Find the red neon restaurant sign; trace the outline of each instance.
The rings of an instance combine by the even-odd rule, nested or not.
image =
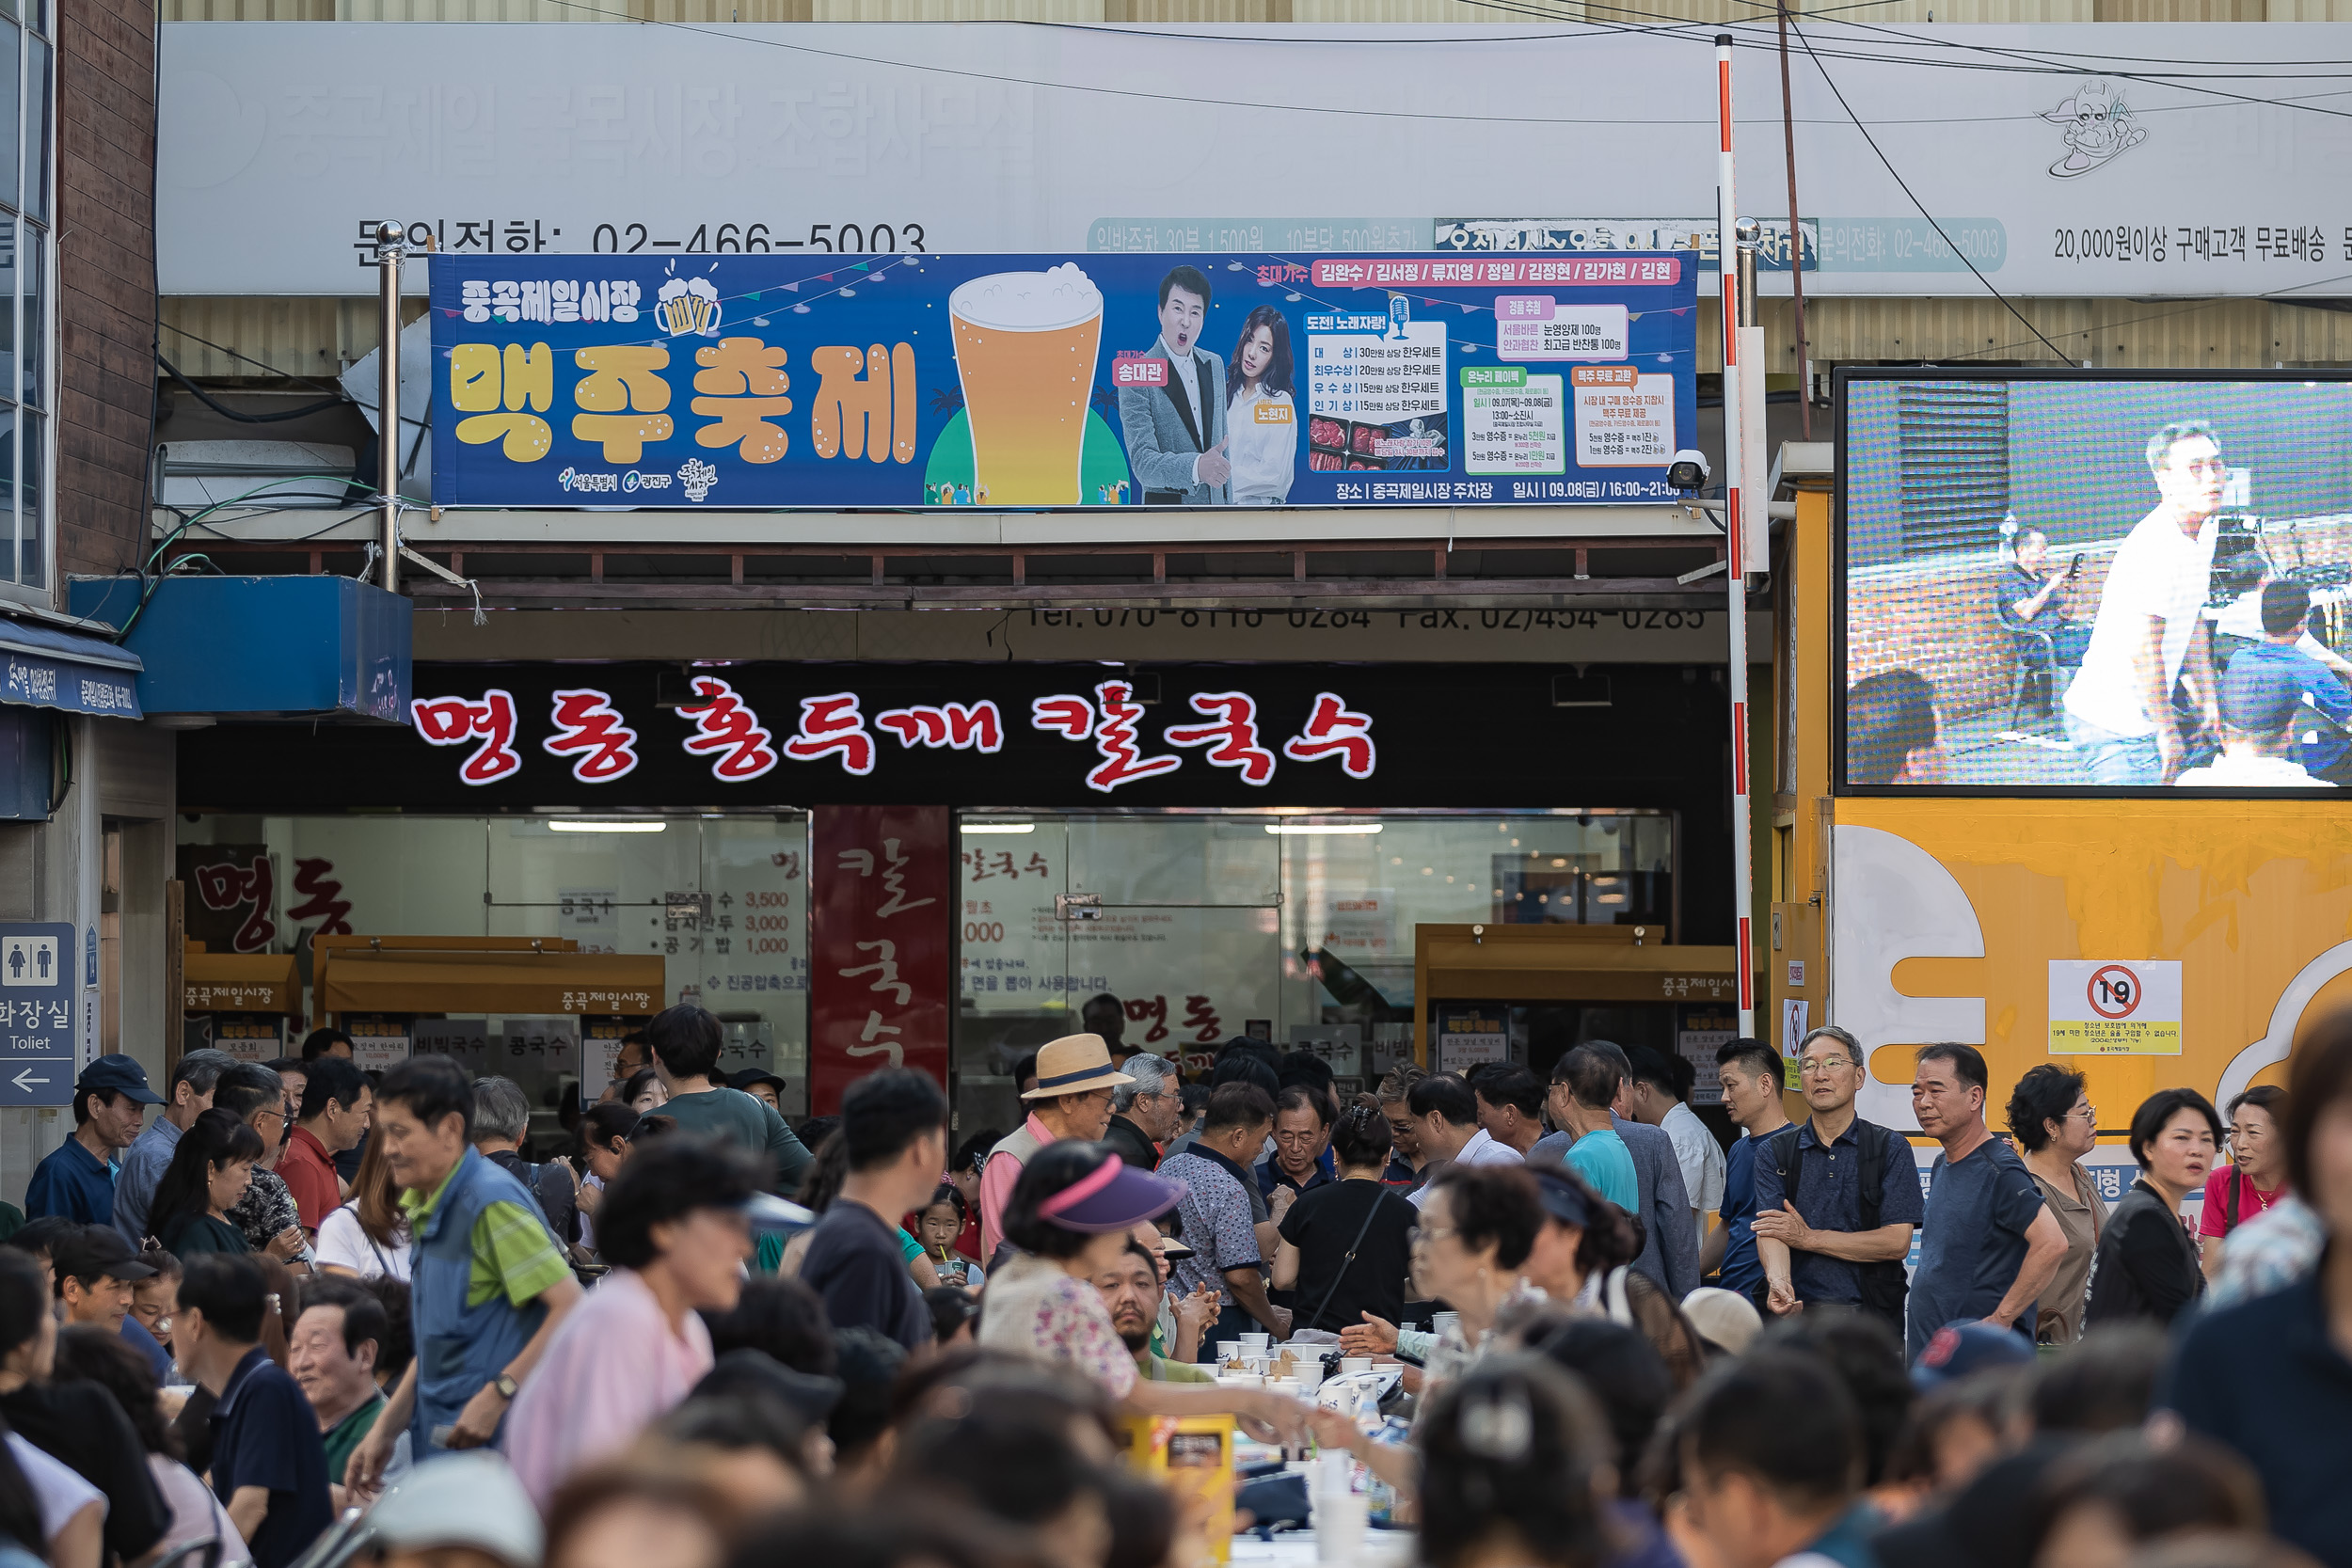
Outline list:
[[[1097,760],[1084,777],[1089,788],[1107,795],[1121,785],[1174,772],[1184,765],[1186,750],[1256,788],[1270,784],[1281,763],[1334,762],[1351,781],[1374,777],[1377,757],[1371,715],[1351,709],[1338,692],[1320,691],[1298,732],[1278,738],[1262,735],[1256,698],[1241,689],[1193,693],[1186,704],[1196,719],[1163,725],[1155,738],[1143,729],[1147,711],[1126,680],[1112,679],[1096,684],[1089,694],[1063,693],[1034,698],[1025,721],[1031,730],[1090,745]],[[913,705],[867,715],[854,690],[801,698],[795,726],[781,738],[728,681],[700,674],[691,682],[697,701],[676,708],[686,726],[675,738],[686,754],[709,761],[712,776],[723,784],[756,780],[785,763],[834,762],[851,776],[871,775],[893,739],[899,751],[951,750],[995,755],[1005,745],[1009,721],[994,700]],[[430,746],[469,749],[457,770],[466,785],[496,784],[521,769],[526,717],[512,693],[493,687],[475,696],[443,695],[412,701],[410,721]],[[595,786],[625,778],[638,767],[642,745],[661,743],[634,727],[603,689],[581,687],[555,689],[537,744],[544,752],[569,762],[575,781]]]

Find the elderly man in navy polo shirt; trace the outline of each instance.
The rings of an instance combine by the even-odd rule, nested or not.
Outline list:
[[[1901,1272],[1914,1228],[1924,1222],[1924,1196],[1907,1138],[1857,1117],[1853,1105],[1864,1078],[1862,1050],[1850,1033],[1825,1025],[1809,1033],[1799,1049],[1800,1087],[1813,1112],[1806,1121],[1777,1132],[1756,1151],[1753,1231],[1766,1277],[1768,1310],[1786,1315],[1804,1304],[1858,1306],[1885,1319],[1899,1336],[1903,1329]]]
[[[61,1216],[90,1226],[112,1223],[115,1193],[110,1156],[130,1147],[139,1136],[146,1107],[163,1102],[150,1086],[144,1069],[129,1055],[111,1054],[100,1057],[85,1069],[76,1085],[73,1104],[76,1126],[72,1136],[38,1164],[26,1191],[26,1217]]]

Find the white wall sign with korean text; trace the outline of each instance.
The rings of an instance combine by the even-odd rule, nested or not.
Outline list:
[[[2048,964],[2049,1051],[2051,1054],[2179,1055],[2182,1052],[2182,965],[2179,961],[2121,960],[2053,960]]]
[[[164,294],[348,296],[373,291],[361,228],[391,215],[442,254],[1167,251],[1313,254],[1445,249],[1606,251],[1700,248],[1714,278],[1714,61],[1701,33],[1519,22],[1512,25],[1089,25],[870,23],[692,25],[179,22],[161,28],[157,218]],[[1886,26],[1834,17],[1814,23],[1844,103],[1806,59],[1790,73],[1809,295],[1982,296],[1970,264],[2005,295],[2284,297],[2338,292],[2352,264],[2352,122],[2323,105],[2340,87],[2341,28],[2319,23]],[[1784,204],[1779,69],[1770,17],[1733,24],[1742,182],[1756,209]],[[1764,291],[1786,293],[1791,248],[1786,212],[1765,223]],[[1535,330],[1574,338],[1610,324],[1547,317]],[[1139,126],[1181,130],[1139,162]]]

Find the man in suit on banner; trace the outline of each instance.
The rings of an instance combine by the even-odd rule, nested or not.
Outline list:
[[[1146,358],[1168,366],[1161,385],[1121,386],[1118,394],[1129,464],[1143,492],[1144,504],[1204,506],[1230,504],[1230,466],[1226,454],[1225,364],[1220,356],[1197,346],[1211,298],[1209,279],[1196,267],[1183,263],[1168,271],[1159,288],[1160,336]]]

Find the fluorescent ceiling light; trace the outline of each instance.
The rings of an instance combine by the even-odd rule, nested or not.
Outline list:
[[[1267,824],[1264,830],[1267,833],[1280,836],[1376,835],[1383,832],[1383,823],[1334,823],[1330,824],[1280,822]]]
[[[962,824],[960,831],[965,834],[1002,834],[1024,835],[1033,833],[1035,827],[1034,822],[982,822]]]
[[[597,821],[550,817],[548,822],[549,830],[556,832],[610,834],[618,833],[658,833],[665,831],[667,823],[660,820],[628,821]]]

